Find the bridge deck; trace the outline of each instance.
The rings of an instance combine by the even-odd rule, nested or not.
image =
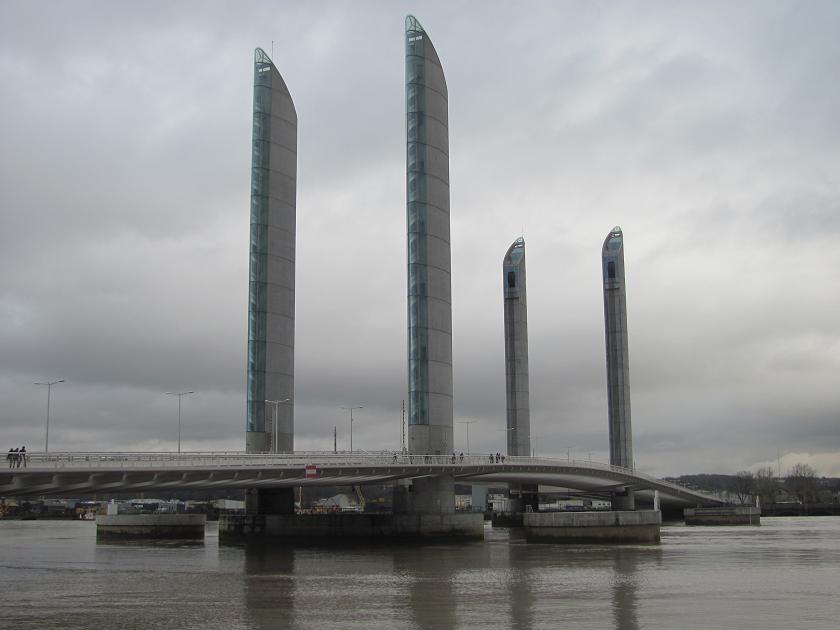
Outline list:
[[[534,457],[507,457],[504,462],[498,462],[489,454],[473,454],[462,457],[410,455],[396,453],[334,453],[312,452],[285,454],[204,453],[28,453],[26,467],[0,468],[0,496],[72,495],[99,492],[121,492],[258,488],[337,485],[362,485],[446,474],[463,483],[524,483],[549,485],[590,492],[607,492],[614,487],[631,486],[642,496],[650,498],[657,489],[663,504],[675,506],[720,505],[719,499],[631,470],[595,462]]]

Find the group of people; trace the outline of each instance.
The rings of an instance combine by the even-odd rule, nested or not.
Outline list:
[[[7,459],[9,463],[9,468],[19,467],[22,465],[26,467],[27,458],[26,447],[22,445],[19,449],[17,448],[10,449],[7,455]]]
[[[505,455],[498,452],[494,455],[490,453],[489,457],[490,463],[505,463]],[[462,451],[459,456],[453,451],[451,458],[451,463],[454,464],[457,462],[463,463],[464,459],[464,454]],[[423,463],[430,463],[430,455],[422,455]],[[398,464],[398,453],[393,453],[393,463]],[[414,464],[414,456],[410,454],[408,456],[409,463]],[[415,457],[421,457],[420,455]]]

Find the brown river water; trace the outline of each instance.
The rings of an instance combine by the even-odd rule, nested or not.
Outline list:
[[[486,529],[486,541],[459,545],[390,545],[293,548],[281,542],[267,545],[220,545],[214,522],[209,525],[204,543],[96,543],[95,523],[68,521],[0,521],[0,628],[182,629],[356,628],[611,629],[840,629],[840,517],[804,518],[763,518],[761,527],[707,527],[663,526],[660,545],[611,546],[527,544],[515,530]]]

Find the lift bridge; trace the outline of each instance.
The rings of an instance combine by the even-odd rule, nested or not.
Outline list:
[[[632,488],[641,500],[651,502],[656,491],[662,505],[672,508],[723,505],[723,501],[715,497],[629,469],[588,461],[534,457],[507,457],[500,462],[491,454],[472,454],[461,456],[413,455],[389,452],[301,452],[282,454],[249,454],[237,452],[131,453],[32,452],[27,454],[26,462],[9,462],[13,467],[0,469],[0,496],[70,496],[78,494],[195,490],[267,489],[297,487],[367,485],[451,474],[456,483],[480,483],[490,485],[507,483],[536,484],[592,494],[608,493],[615,488]]]

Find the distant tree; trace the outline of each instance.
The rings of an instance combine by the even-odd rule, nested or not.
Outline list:
[[[785,484],[789,491],[794,494],[801,503],[805,504],[815,501],[818,487],[815,469],[808,464],[798,463],[792,467],[790,472],[785,480]]]
[[[752,472],[744,470],[739,472],[733,477],[732,482],[731,491],[737,498],[739,503],[743,505],[749,502],[755,487],[755,479]]]
[[[755,493],[759,498],[761,504],[766,505],[775,503],[777,483],[772,467],[767,467],[758,469],[754,476],[754,489]]]

